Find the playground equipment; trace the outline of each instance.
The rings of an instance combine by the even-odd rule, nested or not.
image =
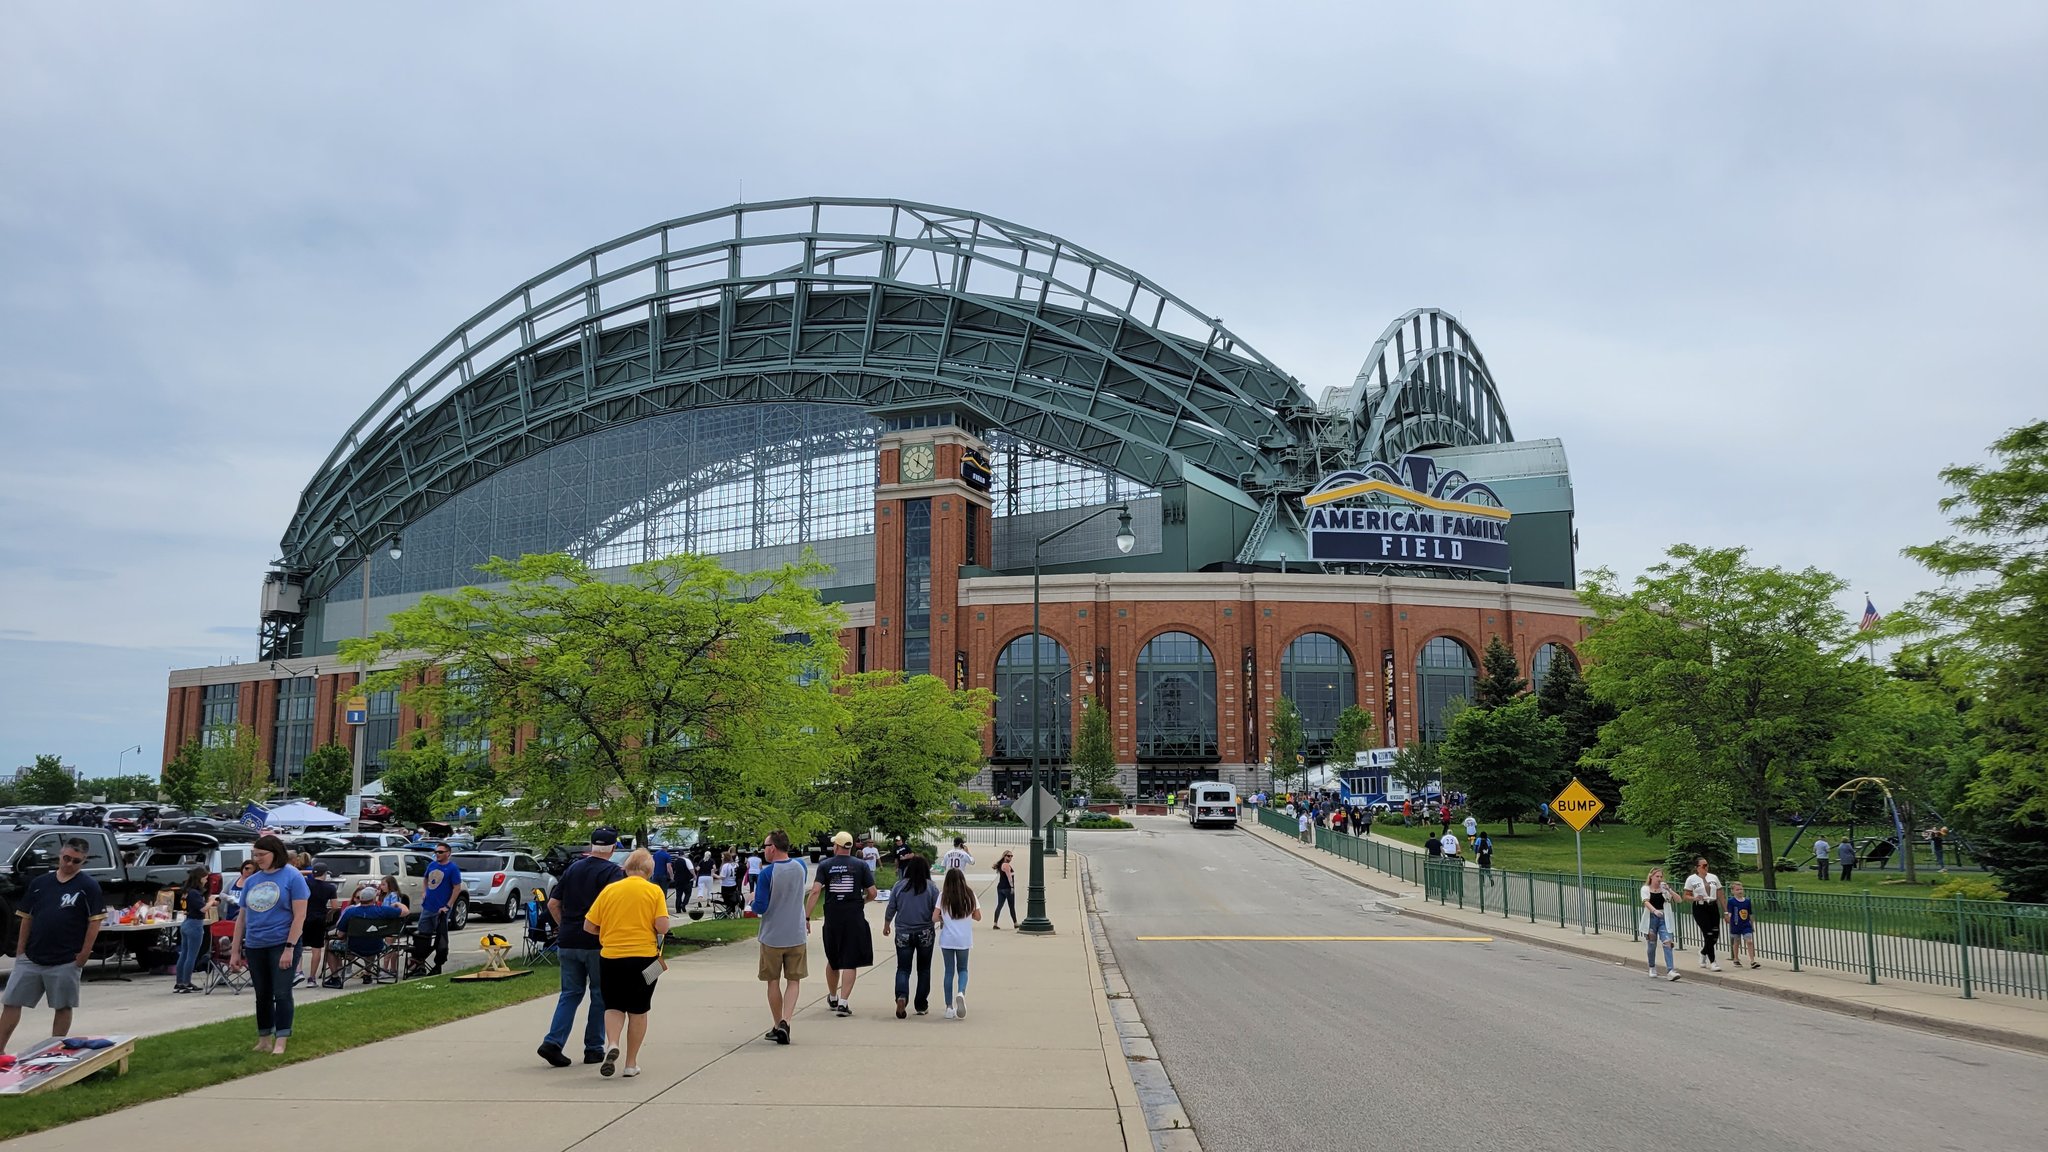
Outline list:
[[[1911,851],[1920,834],[1917,827],[1909,833],[1897,794],[1889,780],[1874,775],[1849,779],[1830,792],[1798,826],[1790,842],[1782,850],[1777,864],[1780,869],[1796,870],[1808,863],[1797,850],[1810,828],[1819,823],[1823,829],[1840,827],[1842,839],[1830,843],[1849,842],[1853,847],[1859,867],[1887,869],[1894,855]],[[1916,824],[1930,817],[1938,823],[1946,823],[1938,810],[1909,796]],[[1865,812],[1870,816],[1870,823],[1889,834],[1857,840],[1857,817]],[[1969,850],[1968,842],[1957,835],[1949,838],[1958,855]],[[1843,819],[1826,819],[1838,815]]]

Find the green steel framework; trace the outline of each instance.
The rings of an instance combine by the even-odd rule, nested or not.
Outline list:
[[[1389,326],[1351,386],[1314,403],[1298,383],[1223,327],[1140,275],[1060,238],[984,215],[898,200],[813,198],[739,205],[657,224],[587,251],[514,288],[442,340],[392,384],[350,428],[307,485],[281,544],[280,574],[321,597],[350,561],[329,539],[389,536],[492,472],[598,429],[664,413],[724,404],[818,402],[853,404],[878,414],[945,407],[969,409],[994,426],[1152,486],[1177,479],[1183,467],[1199,468],[1265,501],[1267,520],[1284,497],[1306,491],[1321,471],[1427,446],[1499,443],[1513,438],[1487,366],[1459,321],[1438,309],[1415,310]]]

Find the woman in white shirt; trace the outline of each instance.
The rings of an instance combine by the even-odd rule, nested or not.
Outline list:
[[[977,900],[961,869],[955,868],[946,872],[940,896],[938,944],[943,956],[942,992],[946,1004],[945,1019],[965,1018],[967,1010],[965,996],[968,980],[968,962],[973,933],[973,923],[982,917]],[[957,993],[954,985],[957,972]]]
[[[1662,868],[1652,868],[1640,892],[1642,910],[1639,927],[1646,943],[1649,975],[1657,978],[1656,957],[1658,943],[1662,942],[1667,979],[1678,981],[1680,976],[1675,967],[1673,952],[1673,933],[1670,920],[1676,896],[1665,886]]]

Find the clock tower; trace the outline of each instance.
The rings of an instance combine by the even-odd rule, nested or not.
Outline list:
[[[876,520],[876,631],[869,643],[869,668],[899,668],[910,674],[933,674],[960,688],[969,682],[958,656],[963,629],[957,610],[960,567],[991,566],[990,482],[989,450],[973,417],[963,413],[941,411],[889,416],[879,442]]]

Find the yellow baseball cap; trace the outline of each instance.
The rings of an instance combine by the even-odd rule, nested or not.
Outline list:
[[[831,841],[834,847],[842,847],[851,845],[854,841],[850,833],[844,831],[840,831],[834,834]]]

